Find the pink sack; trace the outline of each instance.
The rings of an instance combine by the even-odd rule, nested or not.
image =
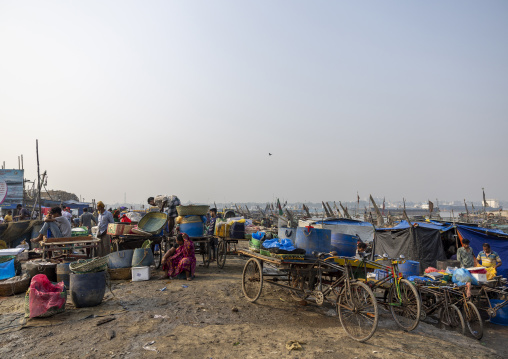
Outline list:
[[[29,290],[29,316],[30,318],[53,315],[64,310],[66,301],[67,294],[64,287],[64,281],[56,284],[51,283],[45,274],[38,274],[32,278]]]
[[[432,267],[429,267],[425,270],[425,273],[439,272],[438,271],[436,268]]]

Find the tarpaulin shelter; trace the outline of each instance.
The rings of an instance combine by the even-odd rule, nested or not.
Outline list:
[[[397,226],[390,228],[380,228],[376,229],[374,243],[374,253],[381,255],[386,254],[391,258],[397,258],[402,254],[406,259],[420,262],[420,272],[430,266],[436,267],[437,261],[446,260],[446,255],[443,246],[441,233],[454,228],[452,225],[428,222],[417,222],[410,224],[405,220],[400,222]]]
[[[460,241],[466,238],[470,241],[470,245],[473,250],[473,253],[477,256],[479,252],[483,250],[483,244],[486,243],[490,244],[492,250],[498,253],[503,263],[497,270],[497,274],[508,278],[508,235],[502,231],[497,229],[489,229],[477,227],[472,227],[464,225],[457,225],[457,231]]]
[[[342,219],[325,220],[321,221],[317,221],[313,224],[318,228],[329,229],[334,233],[339,233],[352,235],[356,235],[364,242],[372,242],[374,239],[374,234],[375,230],[373,225],[371,223],[350,219],[340,218]]]

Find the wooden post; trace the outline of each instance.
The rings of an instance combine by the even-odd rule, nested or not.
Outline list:
[[[38,139],[36,139],[36,148],[37,162],[38,182],[38,198],[39,214],[38,216],[40,221],[42,219],[41,206],[41,186],[40,171],[39,160],[38,143]]]

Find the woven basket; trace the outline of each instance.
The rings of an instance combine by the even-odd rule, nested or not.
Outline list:
[[[126,280],[131,279],[131,268],[129,267],[127,268],[122,268],[108,269],[108,272],[110,280]]]
[[[139,229],[150,234],[158,234],[163,228],[167,222],[167,214],[160,212],[149,212],[139,221],[138,225],[138,229]],[[132,232],[137,233],[133,228]]]
[[[0,297],[4,297],[13,295],[25,292],[29,287],[31,278],[26,274],[22,276],[17,276],[6,280],[0,281]]]
[[[109,257],[105,256],[86,260],[79,260],[70,264],[69,267],[72,272],[77,274],[92,273],[103,271],[105,271],[107,268]]]
[[[202,216],[206,215],[209,209],[209,205],[189,205],[185,206],[177,206],[176,208],[179,216],[183,216],[192,215]]]

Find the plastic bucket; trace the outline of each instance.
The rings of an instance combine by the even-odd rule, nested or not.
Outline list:
[[[352,257],[356,255],[358,237],[353,235],[346,234],[340,233],[333,233],[331,236],[331,251],[336,251],[338,256]]]
[[[153,254],[151,248],[145,248],[147,249],[140,248],[136,248],[133,253],[131,265],[132,267],[149,266],[153,264],[154,264],[154,259]]]
[[[501,308],[496,311],[496,316],[490,318],[490,322],[496,324],[504,326],[508,326],[508,307],[506,306]],[[504,300],[493,299],[489,299],[492,306],[499,304],[504,302]]]
[[[116,252],[110,253],[108,256],[108,267],[112,269],[121,268],[127,268],[131,267],[134,250],[132,249],[127,249],[129,250],[124,250]]]
[[[61,282],[63,281],[66,288],[69,289],[70,285],[70,271],[69,264],[71,263],[64,263],[62,264],[58,264],[56,267],[56,272],[57,282]]]
[[[297,228],[282,227],[278,229],[278,238],[282,239],[286,238],[291,240],[292,244],[295,245],[296,243],[296,236]]]
[[[90,307],[99,305],[102,301],[105,293],[106,285],[106,274],[105,270],[100,272],[80,274],[70,273],[70,293],[72,302],[77,308],[84,307]]]
[[[313,257],[313,252],[318,252],[329,253],[331,249],[331,230],[325,229],[321,229],[302,227],[297,228],[295,247],[306,250],[306,257]]]
[[[203,222],[199,222],[194,223],[181,223],[180,226],[180,232],[186,233],[189,237],[202,237],[204,232],[204,226]]]
[[[398,265],[399,271],[400,272],[402,273],[404,278],[406,278],[410,276],[419,276],[420,274],[420,262],[410,260],[406,260],[405,262]]]

